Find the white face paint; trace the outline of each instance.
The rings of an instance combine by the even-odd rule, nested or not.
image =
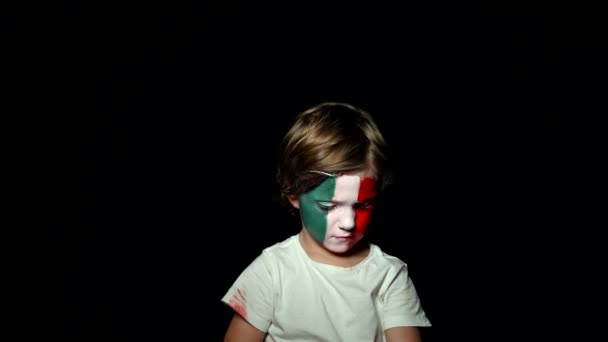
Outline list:
[[[344,175],[336,178],[336,184],[334,196],[332,199],[333,207],[329,212],[327,216],[327,229],[324,244],[327,249],[339,253],[346,252],[360,240],[363,238],[363,234],[355,232],[355,209],[354,207],[357,203],[360,181],[360,177]]]

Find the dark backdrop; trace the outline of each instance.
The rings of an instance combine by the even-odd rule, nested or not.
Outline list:
[[[444,5],[245,6],[232,3],[217,5],[144,4],[140,5],[68,5],[61,9],[66,19],[57,21],[50,32],[60,68],[50,70],[60,85],[52,99],[72,115],[51,120],[56,127],[49,190],[61,196],[52,196],[51,254],[45,259],[50,267],[40,312],[46,334],[79,341],[138,340],[220,341],[232,314],[219,300],[238,274],[265,247],[297,232],[297,223],[275,202],[274,155],[291,119],[300,111],[322,101],[347,101],[374,113],[394,151],[398,182],[384,197],[375,222],[374,239],[383,249],[407,262],[425,309],[435,327],[423,331],[427,341],[451,340],[455,337],[488,341],[511,336],[513,325],[545,327],[537,317],[553,308],[553,290],[544,277],[556,270],[548,264],[555,250],[546,240],[563,238],[552,227],[566,219],[564,175],[573,123],[569,115],[575,105],[569,81],[577,75],[563,67],[568,57],[567,27],[531,9],[454,4]]]

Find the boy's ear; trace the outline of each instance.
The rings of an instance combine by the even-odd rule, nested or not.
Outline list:
[[[297,209],[299,209],[299,203],[298,196],[288,196],[288,199],[292,206],[296,208]]]

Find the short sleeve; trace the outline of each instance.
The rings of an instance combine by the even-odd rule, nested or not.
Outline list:
[[[384,330],[394,327],[405,326],[431,326],[431,324],[422,308],[421,304],[412,280],[408,274],[407,265],[403,265],[399,270],[388,287],[383,297],[383,315],[382,320]]]
[[[272,279],[269,268],[263,254],[253,261],[239,276],[227,292],[222,298],[222,302],[224,302],[256,328],[266,333],[270,324],[273,311],[273,302]]]

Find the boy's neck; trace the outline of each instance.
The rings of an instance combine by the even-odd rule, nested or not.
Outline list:
[[[345,253],[337,254],[339,253],[334,253],[328,250],[321,244],[315,240],[305,228],[302,229],[298,237],[301,245],[310,258],[315,261],[321,263],[335,266],[348,268],[356,265],[365,259],[369,254],[370,250],[369,243],[364,239],[357,244],[353,249]]]

